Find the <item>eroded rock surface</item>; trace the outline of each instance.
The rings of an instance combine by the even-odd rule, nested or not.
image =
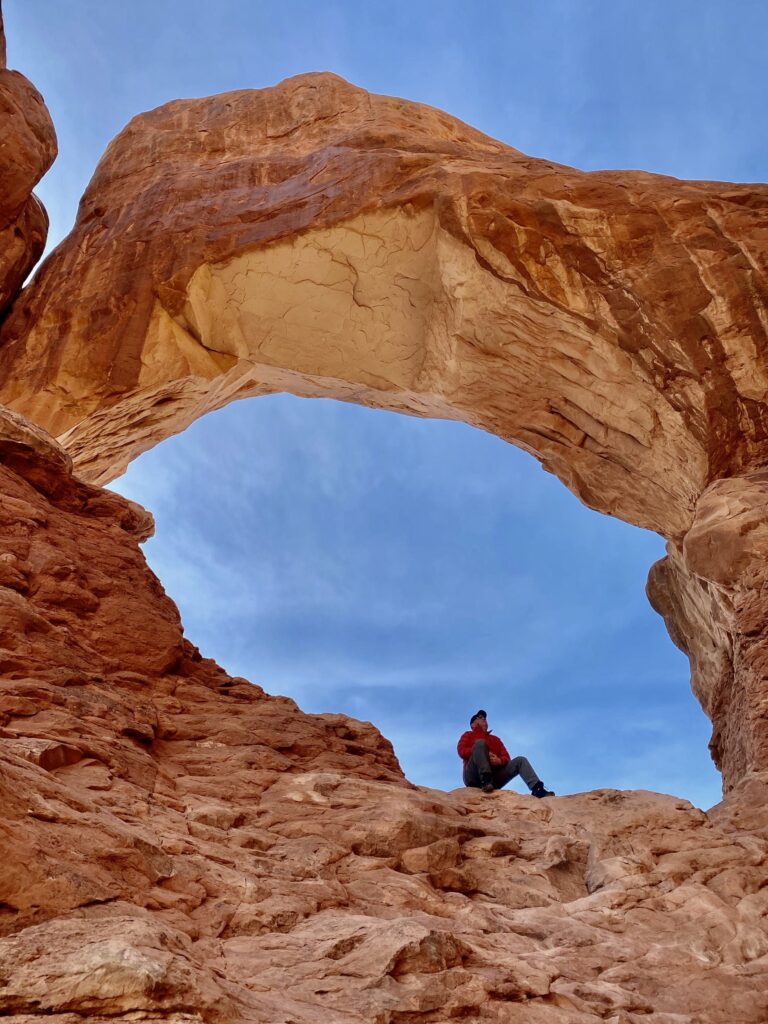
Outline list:
[[[19,291],[26,276],[38,261],[44,248],[48,226],[47,213],[31,191],[53,161],[57,151],[55,133],[51,119],[40,94],[23,75],[6,67],[6,49],[1,10],[0,11],[0,319]]]
[[[152,530],[151,516],[119,496],[74,478],[68,456],[57,444],[10,412],[0,415],[0,669],[3,689],[0,737],[0,1013],[11,1021],[74,1024],[94,1020],[283,1024],[443,1021],[651,1024],[758,1024],[768,1016],[768,776],[752,775],[709,816],[676,797],[642,792],[603,791],[540,801],[513,793],[443,792],[412,786],[403,778],[390,746],[371,725],[336,715],[305,715],[293,703],[226,674],[184,640],[176,610],[140,555],[139,541]]]

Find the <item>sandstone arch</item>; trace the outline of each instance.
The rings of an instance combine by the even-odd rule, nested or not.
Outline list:
[[[660,532],[670,540],[670,556],[651,573],[650,594],[675,639],[691,655],[693,687],[714,724],[713,753],[729,784],[768,761],[762,595],[768,492],[762,469],[768,453],[766,336],[765,186],[685,182],[638,172],[583,173],[524,155],[429,107],[365,93],[332,75],[304,75],[269,89],[173,103],[135,118],[108,148],[82,201],[75,227],[12,310],[0,336],[0,400],[60,436],[85,480],[104,483],[119,473],[133,456],[227,401],[281,390],[339,398],[415,414],[459,418],[525,447],[590,506]]]

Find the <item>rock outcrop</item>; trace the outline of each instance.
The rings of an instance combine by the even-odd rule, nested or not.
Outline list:
[[[77,480],[65,450],[14,414],[0,412],[0,669],[3,687],[0,726],[0,1015],[16,1023],[81,1024],[85,1020],[278,1024],[335,1021],[359,1024],[454,1020],[534,1024],[611,1021],[617,1024],[757,1024],[768,1016],[768,776],[753,775],[709,816],[674,797],[642,792],[603,791],[540,801],[510,793],[442,792],[412,786],[403,778],[390,745],[372,726],[337,715],[304,715],[293,702],[226,674],[184,640],[176,610],[143,560],[138,543],[153,529],[149,513],[113,493]]]
[[[47,213],[31,191],[53,161],[57,151],[55,134],[51,118],[39,93],[23,75],[6,67],[6,49],[2,18],[0,10],[0,182],[2,186],[0,193],[0,319],[19,291],[24,280],[43,252],[48,228]]]
[[[764,187],[680,182],[644,174],[584,174],[523,156],[435,110],[365,93],[332,76],[312,74],[267,90],[171,104],[135,119],[109,148],[84,199],[75,229],[12,306],[0,336],[0,454],[0,1013],[17,1024],[119,1020],[160,1024],[397,1024],[459,1020],[504,1024],[762,1024],[768,1017],[768,742],[766,555],[768,551]],[[228,675],[185,640],[178,615],[139,551],[153,527],[151,514],[102,487],[136,454],[228,400],[277,390],[332,397],[477,424],[528,449],[590,505],[666,534],[670,553],[651,573],[648,594],[691,659],[694,690],[714,722],[713,753],[726,770],[729,796],[707,814],[672,796],[603,790],[539,801],[509,793],[416,788],[403,777],[391,746],[372,725],[337,715],[306,715],[290,700]],[[2,69],[0,73],[0,299],[11,302],[42,245],[46,218],[30,191],[55,152],[50,119],[29,82]]]
[[[271,89],[175,102],[135,118],[108,148],[81,203],[76,226],[14,307],[0,335],[0,399],[59,436],[84,478],[101,483],[117,475],[134,455],[230,400],[280,390],[333,397],[415,414],[463,419],[528,449],[590,506],[660,532],[670,540],[670,557],[651,574],[650,597],[691,659],[694,690],[713,721],[712,753],[729,786],[749,771],[768,767],[763,527],[767,520],[761,473],[768,458],[766,260],[768,186],[679,181],[640,172],[583,173],[526,156],[431,108],[366,93],[331,75],[304,75]]]

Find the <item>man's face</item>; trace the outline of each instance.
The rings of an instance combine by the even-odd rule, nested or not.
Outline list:
[[[479,729],[484,732],[488,732],[488,726],[487,719],[482,716],[476,718],[473,724],[473,729]]]

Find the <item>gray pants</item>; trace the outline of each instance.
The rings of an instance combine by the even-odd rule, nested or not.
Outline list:
[[[466,787],[480,787],[487,781],[491,781],[495,789],[501,789],[513,778],[519,774],[531,791],[540,780],[527,759],[521,756],[513,758],[506,764],[502,766],[492,766],[490,762],[487,742],[483,740],[477,740],[474,745],[470,756],[463,769],[463,780]]]

